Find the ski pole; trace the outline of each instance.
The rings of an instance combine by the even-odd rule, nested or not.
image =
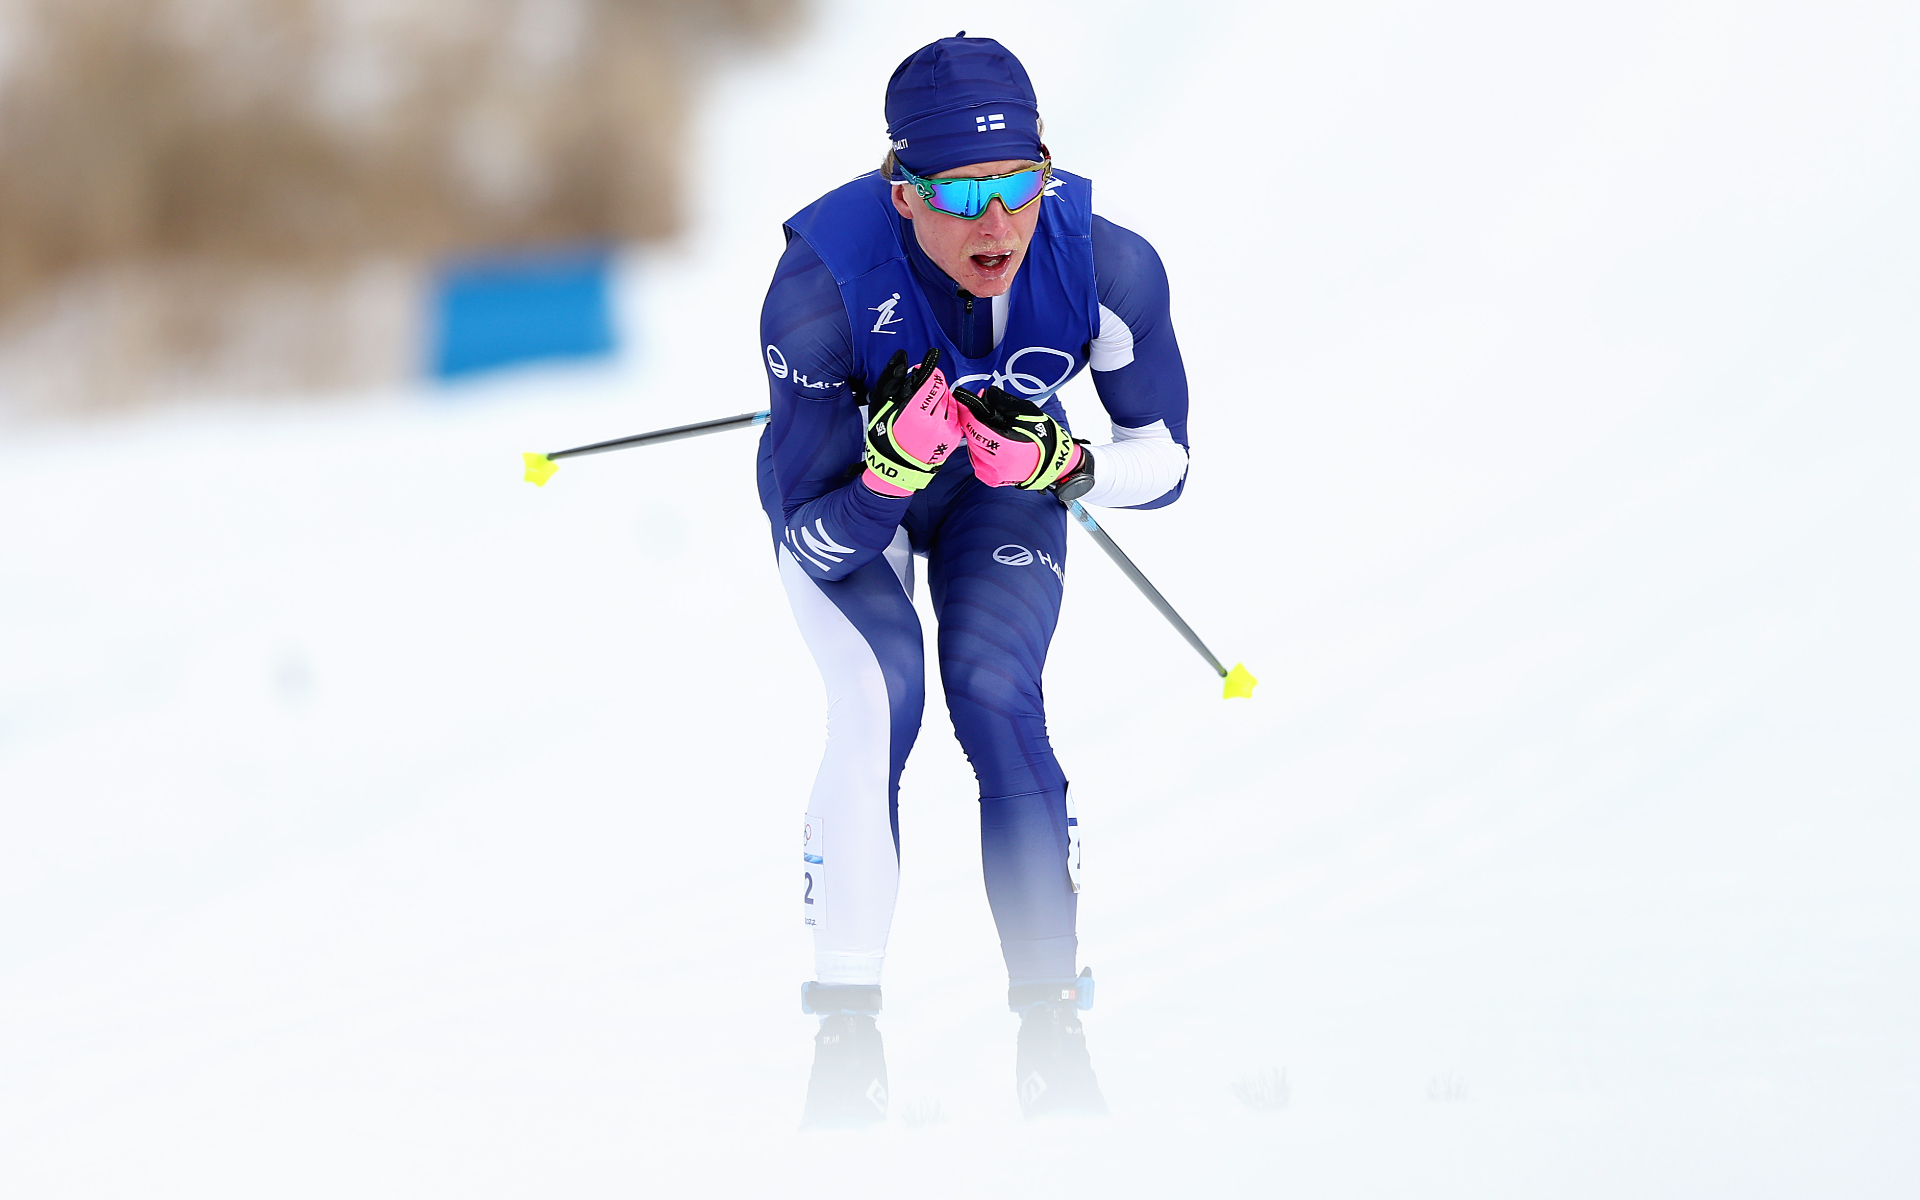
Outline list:
[[[1143,594],[1224,681],[1223,698],[1250,698],[1257,679],[1240,662],[1230,669],[1225,667],[1195,632],[1076,498],[1063,501],[1071,514]],[[558,459],[668,442],[739,428],[757,427],[768,422],[770,411],[763,410],[730,417],[679,426],[542,454],[524,452],[525,480],[542,487],[557,469]]]
[[[1224,681],[1223,698],[1250,698],[1257,679],[1240,662],[1230,669],[1224,667],[1203,641],[1076,498],[1064,501],[1074,519],[1101,547],[1128,578]]]
[[[757,427],[767,422],[770,415],[767,410],[669,428],[547,453],[523,452],[526,481],[542,487],[557,469],[557,460],[634,447],[664,443],[739,428]]]

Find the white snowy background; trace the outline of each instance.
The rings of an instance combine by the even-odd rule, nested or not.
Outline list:
[[[200,406],[0,432],[0,1191],[9,1196],[1894,1196],[1920,1187],[1920,572],[1920,8],[1887,4],[1028,4],[996,20],[947,4],[828,4],[793,42],[723,73],[700,108],[694,230],[632,264],[629,359],[605,371],[535,371],[453,391]],[[1086,1025],[1112,1118],[1023,1125],[1012,1092],[1013,1019],[981,886],[971,777],[935,700],[902,789],[904,872],[883,1017],[897,1112],[869,1135],[795,1134],[812,1042],[796,996],[811,963],[796,904],[798,824],[821,739],[822,693],[779,594],[744,433],[567,464],[544,490],[521,483],[517,455],[760,406],[755,318],[788,212],[879,158],[883,82],[903,54],[959,28],[1003,39],[1032,69],[1058,161],[1095,179],[1102,209],[1161,248],[1193,387],[1193,476],[1180,505],[1108,525],[1218,651],[1262,677],[1254,700],[1222,702],[1213,676],[1078,534],[1048,684],[1053,733],[1087,826],[1082,950],[1102,989]],[[1250,1111],[1233,1083],[1284,1069],[1287,1106]]]

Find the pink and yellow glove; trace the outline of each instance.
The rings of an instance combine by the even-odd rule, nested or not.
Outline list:
[[[925,487],[962,439],[961,411],[937,365],[941,352],[936,348],[929,350],[918,367],[908,371],[906,351],[895,352],[870,393],[862,482],[874,493],[892,497],[909,496]]]
[[[963,424],[975,475],[989,486],[1014,486],[1033,491],[1044,490],[1080,466],[1084,453],[1065,427],[1030,401],[991,387],[977,394],[962,388],[953,394],[964,407]]]

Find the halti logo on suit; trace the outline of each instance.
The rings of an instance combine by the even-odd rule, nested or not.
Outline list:
[[[775,344],[769,344],[766,348],[766,360],[769,371],[778,379],[787,379],[790,372],[788,363],[783,354]],[[793,382],[799,386],[814,389],[827,389],[839,386],[844,381],[812,381],[803,372],[791,371]]]
[[[1023,546],[1015,544],[1005,544],[994,550],[992,556],[996,562],[1013,567],[1022,567],[1032,565],[1036,559],[1036,554]],[[1053,572],[1064,583],[1064,576],[1061,567],[1046,551],[1040,551],[1037,556],[1039,562]]]

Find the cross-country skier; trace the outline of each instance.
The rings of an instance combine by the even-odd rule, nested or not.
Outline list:
[[[939,671],[956,732],[978,778],[984,879],[1009,975],[1009,1007],[1020,1016],[1015,1089],[1026,1114],[1104,1111],[1078,1013],[1091,1002],[1091,974],[1076,972],[1079,851],[1074,805],[1048,737],[1040,682],[1065,583],[1066,497],[1108,507],[1158,508],[1179,497],[1187,465],[1187,383],[1169,317],[1166,273],[1150,244],[1093,213],[1089,181],[1053,168],[1026,69],[995,40],[958,35],[918,49],[892,75],[884,102],[891,148],[882,167],[826,194],[786,222],[787,243],[762,310],[762,345],[771,385],[771,418],[760,445],[757,476],[791,607],[825,680],[829,698],[828,743],[807,807],[803,906],[814,935],[816,980],[802,986],[803,1010],[822,1016],[803,1126],[866,1124],[886,1117],[886,1068],[875,1017],[899,871],[897,787],[924,708],[922,629],[911,601],[915,555],[924,557],[938,629]],[[1111,443],[1089,446],[1071,439],[1056,391],[1087,366],[1113,427]]]

